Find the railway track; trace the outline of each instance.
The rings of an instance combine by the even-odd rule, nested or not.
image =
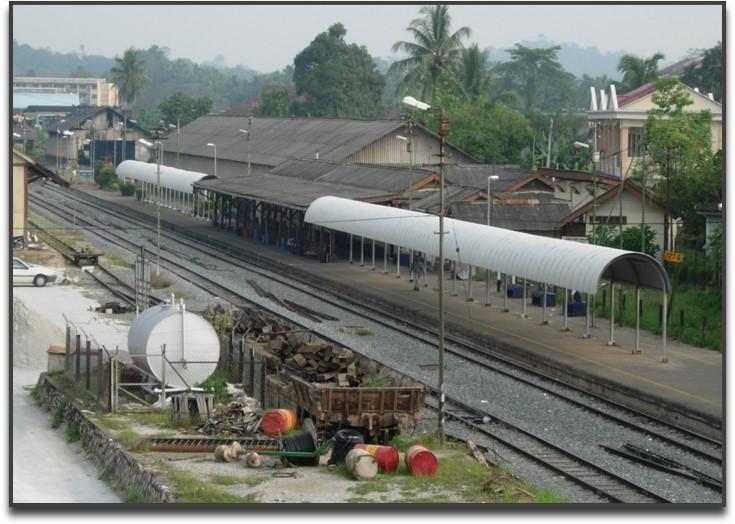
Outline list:
[[[448,417],[466,424],[479,416],[489,416],[495,426],[516,431],[519,436],[509,440],[498,432],[475,424],[473,429],[493,439],[542,464],[552,471],[556,471],[604,499],[613,502],[666,502],[664,498],[604,470],[580,457],[501,419],[494,414],[471,406],[458,399],[448,398],[449,404],[459,407]],[[162,265],[167,269],[182,276],[209,292],[213,292],[235,305],[256,306],[278,316],[283,316],[185,267],[166,256],[162,255]],[[656,433],[633,422],[599,412],[600,416],[637,430],[707,460],[721,464],[721,460],[714,451],[707,451]],[[324,289],[320,293],[308,292],[258,268],[254,269],[244,262],[231,260],[231,253],[226,253],[227,259],[223,256],[212,253],[213,247],[209,244],[206,248],[208,255],[225,261],[262,276],[316,297],[341,309],[349,309],[344,305],[324,298]],[[139,251],[139,246],[109,230],[104,239],[132,252]],[[361,311],[351,311],[393,329],[398,329],[394,319],[376,319]],[[46,200],[46,211],[50,211],[49,206],[62,217],[70,215],[66,210]],[[473,359],[476,364],[501,373],[496,364]],[[569,402],[581,409],[601,411],[584,403],[567,398]],[[485,350],[475,347],[471,350],[484,359],[495,358]],[[701,438],[698,434],[675,428],[691,439]],[[77,222],[81,220],[94,229],[95,223],[76,216]],[[182,243],[179,237],[162,232],[162,236],[173,238]],[[544,389],[543,385],[527,381],[529,386]],[[131,220],[124,212],[117,212],[122,220]],[[546,387],[545,391],[564,398],[558,392]],[[409,332],[404,328],[404,333],[416,336],[415,330],[426,328],[421,327]],[[436,341],[424,336],[423,341],[435,345]],[[558,382],[546,376],[541,377],[558,386]],[[201,246],[186,242],[192,248],[202,250]],[[720,444],[705,438],[706,443],[716,446]],[[463,358],[467,358],[467,351],[458,353]],[[86,203],[88,199],[71,197]],[[109,215],[111,210],[106,207],[105,212]],[[87,203],[92,207],[99,207],[92,203]],[[290,323],[299,324],[289,318]],[[36,194],[30,200],[38,199]],[[503,371],[507,376],[513,373]],[[506,360],[502,365],[510,365]],[[425,384],[428,388],[433,389],[431,385]]]

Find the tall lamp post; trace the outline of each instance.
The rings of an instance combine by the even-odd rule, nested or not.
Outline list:
[[[444,379],[444,327],[445,321],[444,292],[444,178],[444,153],[449,124],[442,108],[441,113],[438,132],[440,139],[439,145],[440,197],[439,223],[439,329],[438,351],[439,367],[438,387],[439,391],[438,436],[441,444],[444,443],[445,388]],[[410,107],[424,111],[432,110],[431,106],[410,96],[402,98],[402,103]]]
[[[214,176],[216,179],[217,175],[217,161],[216,144],[212,143],[207,143],[206,146],[209,147],[213,147],[214,149]]]
[[[592,171],[593,186],[592,197],[592,243],[596,245],[596,233],[595,229],[596,225],[596,212],[597,202],[596,204],[597,186],[596,167],[600,159],[600,154],[596,149],[596,126],[595,128],[595,144],[592,153],[592,160],[593,164]],[[574,147],[580,149],[590,149],[590,145],[582,142],[574,141]]]
[[[489,175],[487,178],[487,226],[491,225],[492,202],[491,182],[499,180],[499,175]],[[485,306],[490,306],[490,271],[486,267],[486,278],[485,301]]]
[[[246,139],[247,149],[247,176],[251,176],[251,158],[250,141],[251,135],[250,128],[251,118],[249,118],[249,124],[248,129],[239,129],[237,133],[245,135]]]

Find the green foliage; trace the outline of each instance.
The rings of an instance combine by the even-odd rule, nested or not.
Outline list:
[[[80,422],[76,419],[70,423],[67,427],[66,431],[66,435],[67,441],[71,443],[75,442],[79,440],[81,436],[80,429]]]
[[[553,120],[550,166],[562,169],[573,169],[587,171],[591,169],[591,153],[589,149],[579,148],[574,147],[574,141],[586,142],[588,129],[585,118],[575,113],[566,113],[560,112],[548,113],[535,110],[525,114],[530,122],[535,136],[534,166],[546,165],[546,159],[549,153],[548,146],[548,139],[550,128],[550,120]],[[526,166],[531,168],[531,163],[527,161]]]
[[[124,51],[123,56],[115,58],[116,66],[110,69],[111,79],[116,85],[118,89],[119,95],[127,104],[129,109],[135,100],[142,92],[149,79],[146,73],[145,60],[140,57],[138,52],[131,47]]]
[[[641,252],[642,245],[641,240],[641,227],[639,226],[624,228],[622,237],[622,247],[620,241],[620,236],[619,227],[607,224],[601,224],[596,226],[595,231],[595,244],[602,246],[622,249],[632,251]],[[655,242],[656,233],[650,226],[644,225],[646,245],[645,253],[651,256],[655,256],[661,248]],[[593,243],[593,239],[592,235],[588,235],[587,239],[589,243]]]
[[[443,108],[450,124],[447,141],[484,163],[513,164],[520,163],[522,149],[530,143],[532,130],[527,119],[520,113],[499,102],[494,103],[479,97],[474,97],[468,100],[461,98],[452,86],[452,77],[444,77],[436,87],[435,106]],[[438,112],[417,112],[414,113],[416,120],[434,133],[438,129],[439,117]]]
[[[103,425],[109,429],[117,431],[123,429],[127,427],[127,423],[124,421],[114,417],[110,415],[103,415],[98,417],[98,419]]]
[[[121,184],[119,188],[122,196],[132,196],[136,194],[136,188],[134,183],[133,183],[128,182]]]
[[[169,97],[162,100],[158,105],[159,117],[166,123],[177,124],[183,126],[200,117],[209,114],[213,108],[213,101],[206,96],[197,98],[188,96],[179,90]]]
[[[617,247],[617,238],[615,234],[615,226],[604,224],[598,224],[595,228],[595,232],[594,237],[592,234],[588,235],[587,239],[589,243],[607,247]]]
[[[140,435],[136,432],[129,429],[125,429],[118,433],[117,438],[121,445],[127,448],[129,448],[136,444],[140,439]]]
[[[47,145],[47,138],[45,132],[40,128],[36,130],[36,134],[32,150],[31,149],[30,156],[38,162],[42,162],[46,155]]]
[[[692,239],[691,243],[698,247],[704,244],[704,218],[697,213],[701,207],[722,202],[724,169],[721,153],[712,154],[711,125],[712,117],[709,111],[691,112],[684,109],[692,103],[686,88],[675,79],[665,78],[657,82],[657,92],[652,96],[657,108],[650,111],[645,126],[647,153],[654,170],[660,175],[654,189],[658,198],[678,216],[682,217],[685,226],[684,231]]]
[[[650,58],[641,58],[634,55],[627,54],[621,57],[618,66],[618,71],[623,74],[622,84],[621,88],[623,92],[629,92],[647,83],[656,81],[659,77],[658,68],[658,62],[665,58],[661,52],[653,54]]]
[[[109,164],[98,160],[95,165],[94,179],[100,189],[110,189],[117,180],[113,167]]]
[[[560,47],[556,46],[548,48],[530,48],[517,43],[514,48],[507,50],[510,54],[510,61],[497,65],[496,70],[503,79],[505,88],[517,92],[524,101],[523,110],[527,112],[536,109],[544,111],[558,111],[562,109],[573,107],[575,103],[576,81],[575,76],[564,70],[556,57]]]
[[[463,40],[471,35],[471,29],[465,26],[451,33],[451,17],[446,5],[423,6],[419,12],[423,17],[412,20],[407,30],[412,34],[414,41],[397,41],[391,50],[409,55],[405,59],[399,60],[390,66],[389,72],[401,71],[407,74],[398,86],[410,85],[421,89],[420,100],[435,99],[435,90],[441,77],[454,69],[463,59]]]
[[[679,79],[686,85],[699,88],[703,93],[712,92],[716,100],[722,100],[723,65],[722,50],[722,43],[718,42],[715,46],[705,51],[700,62],[689,65]]]
[[[291,104],[287,88],[283,86],[270,86],[263,89],[261,96],[261,102],[257,112],[258,116],[273,117],[288,117],[291,111]]]
[[[250,503],[257,502],[256,496],[251,495],[244,497],[229,494],[210,485],[193,474],[188,472],[170,469],[169,475],[175,486],[174,492],[177,503]]]
[[[151,287],[154,289],[163,289],[171,286],[171,282],[166,276],[160,275],[152,274],[150,279],[151,283]]]
[[[710,235],[709,240],[708,267],[712,274],[712,283],[718,287],[722,281],[723,258],[722,227],[715,229],[715,232]]]
[[[145,493],[141,487],[136,485],[133,485],[128,488],[125,493],[124,499],[124,503],[129,504],[144,504],[149,502]]]
[[[357,117],[368,118],[382,115],[381,96],[384,84],[383,75],[378,72],[366,48],[353,44],[349,45],[344,41],[345,27],[338,23],[333,25],[325,32],[320,33],[312,42],[295,57],[293,79],[299,94],[306,96],[306,100],[294,106],[295,113],[302,115],[337,117]]]
[[[215,402],[221,404],[225,402],[227,398],[226,386],[227,378],[221,370],[217,369],[214,373],[198,386],[208,392],[214,394]]]
[[[51,428],[55,429],[59,428],[63,422],[64,418],[64,414],[67,404],[66,400],[59,401],[59,403],[53,415],[51,423]]]

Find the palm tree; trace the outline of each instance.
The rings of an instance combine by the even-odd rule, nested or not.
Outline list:
[[[111,69],[112,79],[113,83],[117,86],[120,97],[127,103],[128,109],[130,109],[135,100],[142,92],[149,79],[146,74],[145,65],[144,61],[138,57],[138,52],[132,48],[128,48],[124,53],[122,58],[116,57],[115,60],[117,65]]]
[[[622,85],[624,92],[629,92],[647,83],[655,81],[658,77],[658,62],[665,58],[662,53],[658,52],[647,59],[641,58],[634,55],[626,54],[620,60],[618,66],[618,71],[623,74]]]
[[[404,71],[408,73],[402,82],[400,86],[415,82],[422,83],[422,91],[421,98],[425,100],[428,94],[433,98],[436,84],[442,72],[448,71],[461,60],[463,47],[462,40],[470,36],[472,30],[465,26],[450,34],[451,19],[446,5],[423,6],[419,12],[425,17],[412,20],[407,30],[413,35],[414,42],[398,41],[392,47],[393,51],[406,53],[408,57],[393,63],[389,71]]]
[[[491,106],[498,102],[511,106],[519,106],[523,103],[517,92],[510,90],[501,90],[500,79],[487,67],[488,57],[488,50],[481,51],[476,43],[470,47],[462,50],[462,58],[457,75],[460,89],[466,98],[481,97]]]

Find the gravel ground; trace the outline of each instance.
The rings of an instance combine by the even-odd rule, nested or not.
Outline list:
[[[445,378],[449,396],[463,399],[474,406],[539,435],[611,471],[671,500],[694,503],[701,502],[720,503],[722,499],[719,493],[681,478],[667,476],[660,472],[642,467],[602,451],[598,444],[620,445],[625,442],[654,446],[639,434],[580,409],[571,407],[559,399],[472,364],[467,360],[447,355]],[[430,383],[436,383],[436,372],[423,370],[418,366],[436,362],[436,348],[412,337],[387,329],[364,318],[339,309],[287,287],[218,260],[180,244],[173,246],[170,240],[161,240],[190,262],[196,258],[195,270],[202,275],[215,279],[247,298],[314,330],[388,366],[398,369],[415,379]],[[273,292],[276,296],[293,300],[313,309],[337,316],[340,321],[315,323],[294,314],[259,296],[245,281],[252,277],[265,289]],[[553,478],[543,478],[526,470],[514,461],[507,469],[535,485],[558,491],[565,489]],[[337,331],[341,325],[362,325],[372,329],[375,336],[359,337]],[[655,443],[656,450],[703,469],[699,460]],[[192,293],[194,304],[208,300],[201,292]],[[137,228],[131,236],[140,239],[145,234]]]

